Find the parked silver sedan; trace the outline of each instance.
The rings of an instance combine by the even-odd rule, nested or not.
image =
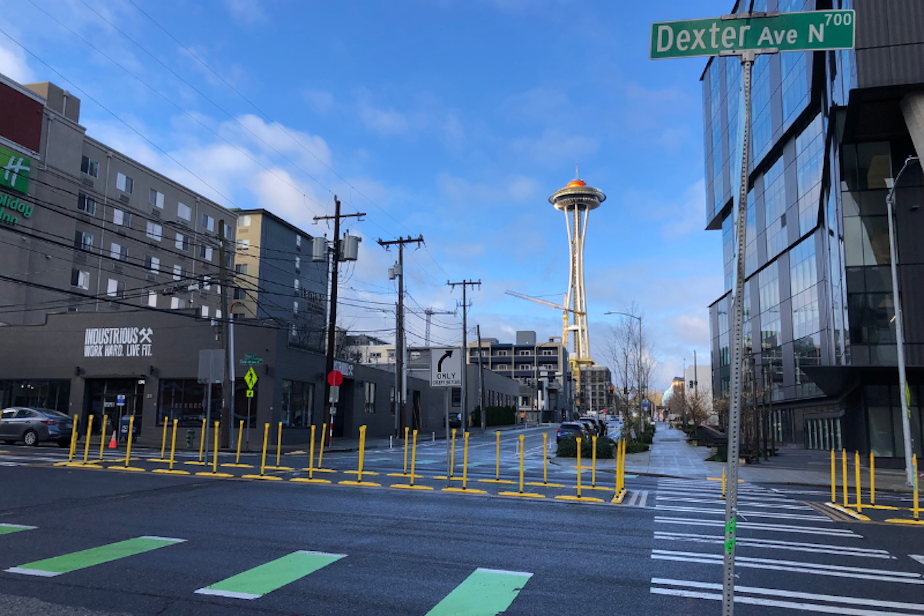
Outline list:
[[[0,420],[0,439],[8,445],[20,441],[29,446],[37,445],[42,442],[54,441],[61,447],[69,446],[73,427],[72,419],[66,415],[54,410],[40,408],[20,407],[12,407],[3,410]]]

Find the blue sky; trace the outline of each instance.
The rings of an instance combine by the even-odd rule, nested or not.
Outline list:
[[[0,15],[0,72],[22,82],[51,80],[82,99],[81,122],[92,136],[230,207],[265,207],[314,234],[331,232],[311,217],[330,212],[335,192],[348,212],[367,212],[365,221],[348,226],[364,237],[359,260],[350,270],[343,295],[367,302],[394,302],[395,293],[386,271],[396,257],[376,245],[374,239],[423,234],[427,248],[406,253],[409,308],[454,308],[462,293],[445,287],[446,280],[480,279],[484,284],[471,295],[470,325],[481,324],[482,336],[511,340],[517,329],[535,329],[540,339],[561,335],[561,312],[503,295],[507,288],[559,302],[567,286],[567,242],[563,215],[546,202],[549,195],[572,179],[577,161],[582,179],[606,192],[608,200],[591,215],[585,255],[592,349],[598,363],[607,363],[605,348],[613,318],[602,313],[639,304],[659,358],[656,387],[663,390],[696,348],[703,366],[709,359],[708,305],[722,293],[720,233],[705,231],[700,59],[652,62],[647,58],[650,22],[718,15],[730,11],[732,0],[638,2],[545,0],[398,0],[367,2],[208,0],[24,0]],[[343,321],[355,329],[375,331],[393,327],[393,316],[377,310],[349,309]],[[433,338],[440,343],[461,341],[461,319],[435,316]],[[408,316],[409,344],[421,344],[423,317]]]

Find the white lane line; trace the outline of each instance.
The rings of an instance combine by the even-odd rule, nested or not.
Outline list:
[[[635,506],[636,503],[638,499],[640,492],[636,491],[634,491],[630,500],[628,504],[626,505],[631,506]]]
[[[239,592],[201,588],[193,592],[196,594],[219,596],[229,598],[251,600],[258,599],[264,595]]]
[[[829,523],[834,523],[834,520],[826,516],[818,515],[807,515],[784,513],[777,513],[739,510],[739,516],[746,517],[773,518],[777,519],[794,520],[813,521]],[[725,510],[704,508],[686,507],[675,507],[663,505],[656,505],[655,508],[662,511],[673,511],[689,513],[698,513],[725,516]]]
[[[638,507],[645,507],[646,505],[647,500],[649,492],[648,491],[644,491],[640,494],[642,494]]]
[[[894,560],[898,560],[886,550],[881,550],[811,543],[770,540],[738,537],[736,545],[766,549],[774,549],[823,553],[837,555]],[[654,539],[659,540],[704,543],[724,544],[724,536],[715,535],[673,533],[655,530]]]
[[[795,510],[802,510],[815,511],[810,506],[793,504],[791,500],[786,504],[780,504],[766,503],[757,501],[755,502],[741,502],[744,506],[774,509]],[[719,504],[723,502],[719,499],[708,499],[686,498],[681,498],[670,496],[665,497],[658,495],[658,500],[664,499],[670,502],[681,503],[692,503]]]
[[[924,556],[920,555],[909,555],[912,559],[921,564],[924,565]]]
[[[793,533],[825,535],[861,539],[864,537],[848,529],[829,528],[783,525],[760,523],[739,522],[736,526],[740,529],[746,529],[758,531]],[[656,516],[654,522],[683,525],[725,527],[724,521]]]
[[[819,565],[795,561],[741,557],[736,557],[736,567],[753,568],[849,578],[920,585],[924,585],[924,581],[919,574],[914,573],[829,565]],[[723,558],[721,554],[707,554],[692,552],[678,552],[662,550],[652,550],[651,559],[706,564],[723,564]]]
[[[501,570],[486,568],[479,568],[475,570],[477,571],[498,574],[510,575],[519,576],[532,577],[534,574],[530,572],[521,572],[505,570]]]
[[[60,573],[17,567],[13,567],[3,570],[7,572],[42,577],[54,577],[60,575]]]
[[[37,526],[33,526],[17,524],[7,523],[0,523],[0,527],[15,528],[25,530],[32,530],[38,528]]]
[[[924,604],[916,604],[901,602],[878,600],[858,597],[838,596],[765,588],[740,586],[735,585],[735,593],[739,593],[810,600],[823,602],[886,608],[905,609],[924,611]],[[722,584],[692,581],[653,578],[650,583],[655,584],[684,587],[708,590],[722,590]],[[882,612],[873,612],[880,615]]]

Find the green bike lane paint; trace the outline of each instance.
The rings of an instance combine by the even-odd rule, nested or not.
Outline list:
[[[6,569],[6,572],[45,577],[52,577],[132,556],[186,541],[181,539],[152,536],[139,537],[46,559]]]
[[[345,557],[347,555],[310,551],[297,551],[285,556],[248,570],[196,591],[197,594],[212,595],[240,599],[253,600],[289,584]]]
[[[438,604],[428,612],[426,616],[494,616],[503,612],[509,607],[533,574],[531,573],[478,568]]]
[[[9,534],[22,531],[29,530],[33,530],[38,527],[33,526],[14,524],[4,523],[0,523],[0,535]]]

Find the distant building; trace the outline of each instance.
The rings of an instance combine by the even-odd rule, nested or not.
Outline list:
[[[580,392],[578,400],[579,413],[601,414],[606,413],[614,415],[617,411],[615,403],[616,399],[613,389],[611,370],[607,367],[599,365],[591,365],[580,368]]]

